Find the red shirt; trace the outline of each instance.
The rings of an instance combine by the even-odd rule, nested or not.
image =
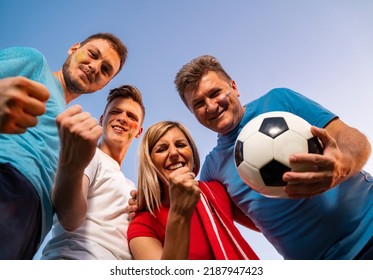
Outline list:
[[[220,253],[216,256],[214,249],[218,246],[216,240],[215,235],[217,235],[220,242],[222,242],[227,259],[243,259],[242,254],[238,252],[242,249],[250,259],[259,259],[244,239],[239,231],[234,224],[230,199],[224,187],[219,182],[200,182],[200,186],[208,200],[207,207],[204,207],[200,199],[193,214],[191,222],[189,255],[188,260],[203,260],[224,259]],[[149,211],[144,211],[137,213],[133,221],[130,223],[127,234],[128,242],[133,238],[138,237],[151,237],[157,239],[164,245],[165,237],[165,232],[169,208],[162,206],[160,209],[155,211],[155,217],[151,215]],[[212,230],[211,223],[207,220],[207,216],[211,216],[217,229],[217,233]],[[232,242],[231,236],[234,236],[235,242],[238,242],[240,249]]]

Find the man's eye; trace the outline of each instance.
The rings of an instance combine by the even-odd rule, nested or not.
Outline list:
[[[108,69],[105,67],[104,68],[103,66],[102,71],[105,75],[108,75],[109,73]]]
[[[98,57],[96,53],[92,51],[89,52],[90,56],[94,59],[97,59]]]
[[[203,106],[203,102],[201,101],[202,102],[198,102],[194,104],[194,108],[197,109],[201,108]]]

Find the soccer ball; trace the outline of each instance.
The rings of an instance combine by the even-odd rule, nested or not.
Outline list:
[[[256,117],[246,124],[242,129],[236,140],[234,150],[235,162],[239,175],[244,182],[254,190],[268,197],[279,198],[287,198],[287,195],[282,190],[286,183],[281,179],[284,173],[291,170],[296,171],[308,170],[306,165],[291,166],[289,162],[289,155],[297,153],[313,153],[322,154],[322,147],[318,138],[313,135],[310,130],[311,126],[307,121],[298,116],[288,112],[276,111],[262,114]]]

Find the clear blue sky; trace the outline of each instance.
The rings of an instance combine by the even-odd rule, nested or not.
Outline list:
[[[181,66],[193,58],[203,54],[212,54],[220,60],[237,84],[243,104],[276,87],[288,87],[313,99],[340,116],[342,120],[364,132],[373,141],[373,133],[371,128],[373,92],[373,0],[314,0],[310,1],[288,0],[232,0],[228,1],[198,0],[179,1],[175,0],[66,0],[62,1],[50,0],[29,1],[25,0],[0,0],[0,48],[18,45],[35,47],[43,52],[53,70],[58,70],[67,56],[68,47],[92,34],[99,32],[111,32],[120,37],[129,48],[129,57],[121,73],[102,91],[75,100],[98,119],[104,107],[108,89],[123,84],[134,84],[142,91],[146,108],[145,128],[157,121],[169,119],[183,122],[190,130],[198,145],[202,160],[216,142],[216,135],[198,124],[180,100],[173,84],[174,76]],[[261,235],[242,229],[249,242],[262,259],[282,259]],[[128,153],[123,168],[124,173],[133,180],[137,180],[137,163],[136,159],[137,139]],[[373,170],[372,158],[366,167],[369,172]]]

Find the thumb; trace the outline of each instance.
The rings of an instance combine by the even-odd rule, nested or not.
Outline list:
[[[313,126],[312,125],[311,130],[312,134],[316,137],[318,137],[322,144],[323,148],[324,149],[329,146],[337,145],[334,139],[326,130],[327,129],[320,128]]]

